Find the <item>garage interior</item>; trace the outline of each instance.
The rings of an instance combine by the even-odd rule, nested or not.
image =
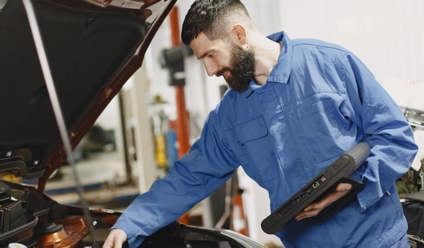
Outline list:
[[[66,205],[82,205],[81,200],[76,191],[72,165],[77,169],[86,202],[90,208],[98,208],[122,211],[141,193],[146,192],[156,179],[163,178],[176,161],[189,151],[190,147],[199,136],[209,112],[215,108],[228,88],[223,77],[209,77],[202,65],[187,47],[183,46],[179,38],[182,22],[193,0],[179,0],[158,30],[145,54],[142,66],[128,80],[73,151],[74,165],[66,162],[49,177],[44,192],[54,200]],[[424,247],[424,128],[424,69],[424,39],[424,2],[420,0],[403,1],[399,0],[349,1],[325,0],[308,1],[304,0],[244,0],[245,4],[257,26],[265,35],[284,30],[292,38],[313,38],[341,45],[354,52],[371,70],[377,79],[393,98],[413,128],[415,140],[420,149],[410,170],[396,182],[403,204],[414,198],[414,212],[409,213],[418,223],[410,223],[410,241],[413,247]],[[199,203],[179,219],[180,223],[196,226],[220,229],[228,229],[246,236],[266,247],[284,247],[279,239],[262,231],[261,222],[270,212],[268,194],[240,168],[234,176],[209,197]],[[11,182],[37,185],[37,179],[28,179],[2,172],[0,179]],[[0,14],[7,1],[3,0],[0,4]],[[0,76],[3,74],[0,63]]]

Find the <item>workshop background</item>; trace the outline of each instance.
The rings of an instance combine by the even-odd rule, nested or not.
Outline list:
[[[208,77],[200,62],[186,50],[180,49],[185,69],[183,73],[185,86],[170,86],[169,70],[176,66],[167,56],[166,50],[176,45],[172,43],[170,20],[166,20],[156,35],[146,55],[143,66],[129,81],[100,117],[97,122],[74,152],[78,160],[77,166],[90,205],[123,210],[138,193],[145,192],[156,178],[163,177],[184,148],[178,141],[176,129],[178,118],[187,118],[189,145],[198,137],[208,112],[215,107],[224,91],[226,83],[223,78]],[[292,38],[315,38],[342,45],[357,54],[371,70],[379,81],[397,102],[409,119],[416,124],[415,135],[420,146],[424,147],[423,132],[419,125],[424,125],[424,30],[424,0],[358,0],[354,1],[340,0],[243,0],[260,30],[265,34],[284,30]],[[194,225],[229,228],[245,234],[262,243],[281,245],[279,240],[260,231],[260,222],[269,212],[267,193],[240,170],[236,179],[224,186],[215,195],[199,204],[181,220]],[[70,168],[65,166],[60,169],[50,180],[47,186],[47,193],[63,203],[77,203],[78,198],[74,191]],[[178,1],[179,29],[192,1]],[[420,161],[423,157],[422,152],[414,166],[416,173],[420,171]],[[178,112],[176,106],[186,105],[186,115]],[[180,96],[178,90],[183,90],[185,97]],[[420,190],[420,184],[414,188]]]

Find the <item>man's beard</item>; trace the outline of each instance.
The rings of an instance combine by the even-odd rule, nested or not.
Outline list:
[[[231,56],[230,64],[231,68],[224,68],[219,74],[223,75],[224,71],[228,71],[232,74],[229,78],[225,78],[230,88],[231,88],[239,92],[245,91],[248,87],[250,81],[254,79],[255,62],[255,58],[254,53],[251,49],[246,51],[239,47],[235,45],[233,45]]]

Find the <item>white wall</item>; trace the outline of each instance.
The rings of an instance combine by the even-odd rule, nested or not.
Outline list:
[[[371,1],[363,0],[350,1],[344,0],[317,0],[313,1],[301,0],[280,0],[280,6],[282,21],[282,28],[288,33],[291,38],[316,38],[339,44],[356,53],[374,73],[376,77],[391,94],[399,104],[424,109],[424,102],[420,98],[419,92],[424,92],[424,43],[424,30],[422,26],[424,19],[424,0],[375,0]]]

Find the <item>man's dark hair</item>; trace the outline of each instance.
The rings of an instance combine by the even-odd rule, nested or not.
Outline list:
[[[241,12],[248,16],[247,10],[240,0],[196,0],[191,6],[184,20],[182,31],[182,40],[187,46],[203,31],[211,40],[217,38],[224,34],[225,28],[225,17],[229,16],[230,13]]]

